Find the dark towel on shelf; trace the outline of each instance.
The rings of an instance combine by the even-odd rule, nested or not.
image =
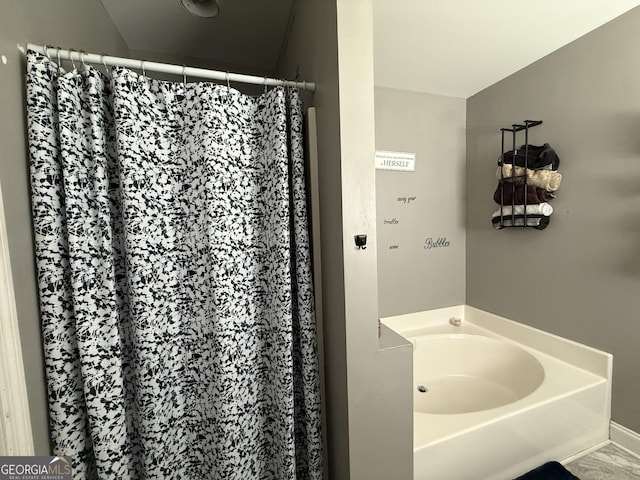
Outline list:
[[[553,193],[530,184],[524,185],[520,185],[508,182],[499,182],[495,192],[494,193],[494,201],[498,204],[506,205],[515,204],[524,204],[525,190],[526,188],[526,204],[538,204],[546,202],[556,197]]]
[[[522,145],[519,149],[514,152],[513,150],[505,152],[502,156],[502,162],[508,164],[514,164],[521,167],[525,167],[525,153],[526,155],[526,167],[530,169],[535,169],[548,168],[552,170],[557,170],[560,162],[559,158],[553,148],[547,143],[541,146],[529,145]]]
[[[542,465],[519,477],[513,480],[579,480],[579,478],[575,476],[559,463],[560,462],[552,461]]]

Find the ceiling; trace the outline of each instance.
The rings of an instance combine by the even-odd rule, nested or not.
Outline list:
[[[373,0],[375,83],[381,86],[466,98],[472,95],[640,4],[640,0]],[[220,14],[212,19],[197,18],[185,11],[179,0],[101,0],[131,50],[199,59],[210,65],[235,65],[240,73],[274,74],[281,48],[285,39],[293,0],[219,0]]]
[[[640,4],[638,0],[374,0],[374,68],[376,85],[466,98],[502,79],[636,6]]]
[[[217,16],[209,19],[197,17],[189,13],[178,0],[101,0],[105,8],[130,49],[138,51],[166,54],[186,58],[206,60],[206,64],[225,66],[233,65],[239,69],[238,73],[273,74],[287,29],[291,7],[293,0],[217,0],[221,10]]]

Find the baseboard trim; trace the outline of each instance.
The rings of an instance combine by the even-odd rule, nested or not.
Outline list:
[[[585,456],[606,446],[612,443],[609,439],[605,441],[597,444],[585,450],[581,451],[576,454],[569,457],[565,458],[560,461],[563,465],[566,465]]]
[[[640,434],[621,425],[611,421],[610,426],[610,440],[617,445],[637,456],[640,457]]]

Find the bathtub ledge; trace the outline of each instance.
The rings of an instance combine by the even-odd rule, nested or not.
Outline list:
[[[411,342],[395,331],[386,325],[381,323],[381,335],[378,340],[378,350],[386,350],[398,348],[407,348],[412,346]]]

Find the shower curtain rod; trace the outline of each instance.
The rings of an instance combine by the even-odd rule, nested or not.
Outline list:
[[[106,66],[122,66],[146,71],[150,71],[230,82],[235,82],[268,86],[284,86],[297,87],[311,92],[315,92],[315,82],[304,82],[290,81],[272,78],[246,75],[171,64],[88,53],[76,50],[64,50],[56,47],[35,45],[30,43],[25,46],[18,45],[18,49],[24,54],[30,49],[45,55],[52,59],[69,60],[73,62],[99,64]]]

